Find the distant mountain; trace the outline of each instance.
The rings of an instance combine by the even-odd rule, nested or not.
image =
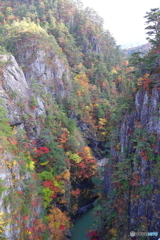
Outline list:
[[[139,42],[131,42],[133,43],[129,42],[128,42],[124,44],[120,44],[122,49],[126,49],[139,46],[146,43],[147,42],[141,41],[137,41]]]
[[[135,47],[129,48],[125,48],[121,50],[123,51],[125,56],[128,57],[135,52],[140,52],[147,53],[151,48],[151,44],[149,43],[148,43]]]

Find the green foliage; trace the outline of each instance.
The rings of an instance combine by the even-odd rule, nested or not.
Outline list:
[[[28,206],[24,204],[22,206],[22,210],[21,210],[23,214],[24,215],[28,215],[30,212],[30,210]]]
[[[44,154],[39,157],[38,158],[40,162],[41,163],[45,163],[43,162],[49,161],[51,165],[54,169],[55,170],[55,174],[57,175],[64,171],[66,168],[66,162],[64,160],[66,157],[63,149],[59,147],[57,142],[53,141],[51,141],[46,144],[46,145],[50,150],[50,152],[46,154]],[[48,141],[48,138],[47,139]]]
[[[153,194],[153,186],[151,184],[147,184],[149,185],[141,186],[139,190],[141,198],[142,197],[144,197],[145,195],[145,198],[148,194],[149,196],[152,192]]]
[[[0,179],[0,196],[2,196],[2,193],[7,190],[7,187],[3,186],[4,180]]]
[[[147,33],[149,37],[148,38],[149,41],[153,44],[157,46],[159,46],[160,42],[160,9],[158,8],[153,8],[149,11],[151,12],[147,12],[145,18],[147,19],[145,23],[149,25],[145,28],[148,32]]]
[[[43,199],[44,200],[43,205],[45,208],[49,207],[50,204],[52,200],[51,195],[52,197],[53,191],[48,187],[42,189]]]
[[[87,182],[89,177],[95,175],[97,166],[89,151],[82,152],[82,148],[85,144],[82,135],[76,125],[83,122],[88,125],[85,134],[97,141],[112,141],[115,152],[119,154],[120,159],[116,159],[116,153],[107,169],[111,169],[112,191],[103,199],[103,190],[94,192],[99,196],[95,210],[98,217],[97,224],[105,225],[104,239],[116,239],[117,232],[115,226],[119,228],[128,221],[127,208],[132,188],[137,195],[139,183],[138,174],[134,175],[133,166],[139,168],[141,158],[151,162],[159,169],[159,159],[153,150],[155,142],[154,136],[149,136],[139,128],[130,133],[129,140],[133,146],[133,153],[131,154],[128,149],[124,149],[124,154],[120,152],[120,145],[117,141],[117,132],[122,119],[127,112],[131,112],[133,108],[133,98],[135,90],[136,81],[130,71],[135,72],[138,77],[145,71],[152,71],[158,58],[158,52],[150,52],[146,57],[140,53],[135,53],[131,58],[129,67],[122,57],[122,53],[111,34],[103,29],[103,21],[94,10],[88,8],[84,10],[77,6],[78,2],[67,0],[50,1],[46,0],[37,1],[19,0],[10,6],[10,1],[6,1],[2,8],[0,34],[0,44],[9,51],[20,61],[22,55],[27,56],[28,51],[32,50],[32,55],[22,67],[24,71],[34,60],[38,51],[44,50],[45,56],[45,61],[50,67],[55,68],[53,61],[55,55],[70,71],[70,77],[66,70],[60,80],[64,85],[65,94],[57,93],[55,99],[52,95],[55,86],[47,86],[47,92],[43,84],[38,84],[36,79],[29,79],[33,95],[29,102],[31,107],[37,106],[37,96],[43,97],[46,112],[46,116],[37,116],[40,133],[36,135],[37,140],[36,144],[29,143],[30,149],[35,158],[35,165],[26,153],[17,153],[24,161],[21,167],[21,173],[34,172],[34,165],[43,186],[39,191],[44,201],[44,208],[49,208],[52,203],[67,209],[72,208],[70,198],[70,182],[76,188],[80,181],[80,177]],[[0,136],[2,140],[10,136],[11,132],[6,116],[6,112],[0,107]],[[153,191],[152,186],[148,185],[140,188],[140,196],[147,196]],[[33,195],[33,189],[26,183],[26,192],[24,196]],[[29,120],[32,116],[28,116],[23,112],[23,118],[27,129]],[[41,146],[50,150],[43,154],[37,155]],[[27,214],[29,212],[22,197],[22,211]],[[95,178],[95,182],[100,186],[101,180]],[[34,138],[35,134],[28,131],[28,135]],[[154,20],[148,14],[149,24]],[[18,143],[22,152],[24,147]],[[157,9],[153,11],[159,17]],[[158,170],[153,171],[158,177]],[[125,195],[125,202],[121,201]],[[156,34],[156,42],[159,36]],[[57,76],[56,82],[60,81]],[[20,106],[23,111],[24,106]],[[109,234],[107,238],[105,233]]]
[[[53,180],[53,173],[48,171],[41,171],[43,172],[39,173],[40,179],[45,180]]]
[[[34,96],[32,96],[30,102],[30,106],[33,107],[37,106],[38,104],[37,98]]]
[[[0,140],[3,141],[1,140],[5,141],[6,137],[11,137],[12,135],[12,130],[9,124],[10,119],[9,119],[5,116],[7,115],[7,111],[4,108],[2,104],[2,101],[0,101],[0,105],[1,103],[0,108]]]
[[[152,50],[151,50],[145,55],[141,52],[136,52],[132,54],[129,60],[130,64],[130,66],[134,66],[135,68],[133,72],[134,73],[136,78],[137,78],[143,75],[143,73],[151,73],[151,71],[155,70],[156,66],[156,62],[158,59],[159,55]]]

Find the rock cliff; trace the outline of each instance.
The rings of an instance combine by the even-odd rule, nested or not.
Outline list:
[[[27,123],[24,119],[24,114],[27,115],[31,114],[29,107],[29,102],[31,93],[22,70],[17,63],[15,59],[12,55],[0,55],[1,65],[1,69],[0,82],[1,80],[0,90],[1,108],[2,113],[1,120],[1,139],[0,138],[1,146],[0,150],[1,164],[1,202],[0,206],[1,218],[1,232],[5,239],[23,239],[26,233],[22,233],[22,227],[30,228],[33,224],[33,222],[42,209],[42,200],[38,195],[37,189],[39,184],[35,182],[34,176],[34,172],[32,167],[33,163],[29,153],[23,151],[23,144],[17,148],[17,137],[21,139],[21,143],[23,142],[26,136],[25,130]],[[7,122],[11,127],[6,136],[2,135],[5,132],[3,122],[9,121]],[[22,148],[21,153],[18,148]],[[26,158],[28,159],[28,163],[26,162]],[[5,114],[7,118],[5,120]],[[23,137],[21,136],[23,131]]]
[[[160,195],[159,182],[160,164],[159,165],[160,148],[160,91],[158,83],[150,92],[140,89],[135,96],[135,109],[130,113],[125,114],[123,119],[116,140],[114,134],[114,141],[112,141],[111,154],[111,160],[108,166],[105,182],[107,193],[107,199],[113,204],[111,208],[115,216],[114,218],[116,231],[119,232],[119,239],[128,239],[130,231],[141,232],[158,232],[160,225],[160,212],[159,214],[160,205],[159,201]],[[119,231],[120,228],[121,234]]]
[[[71,165],[68,158],[72,159],[78,163],[82,161],[86,157],[85,150],[81,157],[70,152],[71,147],[66,144],[68,136],[70,135],[72,148],[80,147],[84,146],[84,140],[79,130],[72,130],[77,127],[72,119],[70,120],[59,108],[57,101],[67,99],[71,91],[73,91],[71,78],[69,68],[66,63],[59,59],[56,54],[51,51],[48,53],[43,50],[36,49],[34,45],[34,55],[31,48],[27,48],[24,55],[19,46],[17,46],[19,53],[17,59],[19,63],[15,60],[15,57],[9,54],[4,55],[0,55],[1,65],[0,74],[0,99],[2,114],[0,115],[2,122],[0,126],[1,187],[0,189],[1,197],[0,207],[1,217],[0,227],[2,228],[1,234],[6,239],[35,239],[37,234],[42,235],[47,228],[44,223],[45,209],[52,200],[49,195],[53,196],[55,209],[58,205],[57,211],[67,211],[71,214],[74,215],[78,209],[78,203],[81,206],[87,204],[85,194],[80,201],[78,199],[80,189],[74,191],[74,189],[71,197],[71,188],[70,173]],[[74,163],[73,176],[74,185],[76,189],[78,182],[81,189],[80,182],[87,178],[92,170],[92,166],[88,166],[85,171],[87,177],[75,181],[77,168]],[[40,164],[37,163],[37,158],[43,154],[50,152],[52,148],[52,154],[41,160]],[[62,175],[55,178],[54,170]],[[90,158],[95,171],[95,160]],[[47,143],[51,143],[48,148],[43,146]],[[6,122],[9,129],[5,131]],[[88,155],[90,157],[90,150],[86,150]],[[72,136],[67,128],[73,131]],[[43,189],[42,181],[46,184]],[[77,138],[77,142],[71,139]],[[85,193],[85,187],[81,190]],[[48,240],[51,237],[46,234]],[[64,216],[66,222],[69,220]],[[53,191],[49,190],[50,185]],[[64,153],[64,148],[68,155]],[[41,176],[37,177],[37,172]],[[50,131],[54,131],[51,135]],[[91,194],[88,198],[92,198]],[[55,142],[55,138],[58,143]]]

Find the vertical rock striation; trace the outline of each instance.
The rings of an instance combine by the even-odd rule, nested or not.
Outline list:
[[[160,191],[159,184],[160,164],[159,160],[160,150],[160,90],[158,85],[153,88],[151,94],[144,90],[139,90],[136,95],[135,100],[135,110],[131,113],[126,114],[121,124],[118,137],[116,141],[112,143],[112,147],[111,152],[112,156],[111,163],[112,166],[108,166],[105,183],[108,195],[107,199],[112,201],[112,211],[119,213],[115,219],[117,230],[121,229],[121,233],[118,239],[127,239],[123,236],[129,236],[129,232],[132,231],[150,232],[159,231],[160,227]],[[116,196],[112,193],[116,190]]]

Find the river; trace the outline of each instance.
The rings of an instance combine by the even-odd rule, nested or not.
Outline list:
[[[81,215],[81,217],[77,217],[77,218],[72,229],[72,235],[71,240],[88,240],[87,236],[86,238],[86,234],[87,234],[89,230],[93,230],[95,228],[92,228],[93,222],[94,222],[93,209],[88,210],[85,214]]]

